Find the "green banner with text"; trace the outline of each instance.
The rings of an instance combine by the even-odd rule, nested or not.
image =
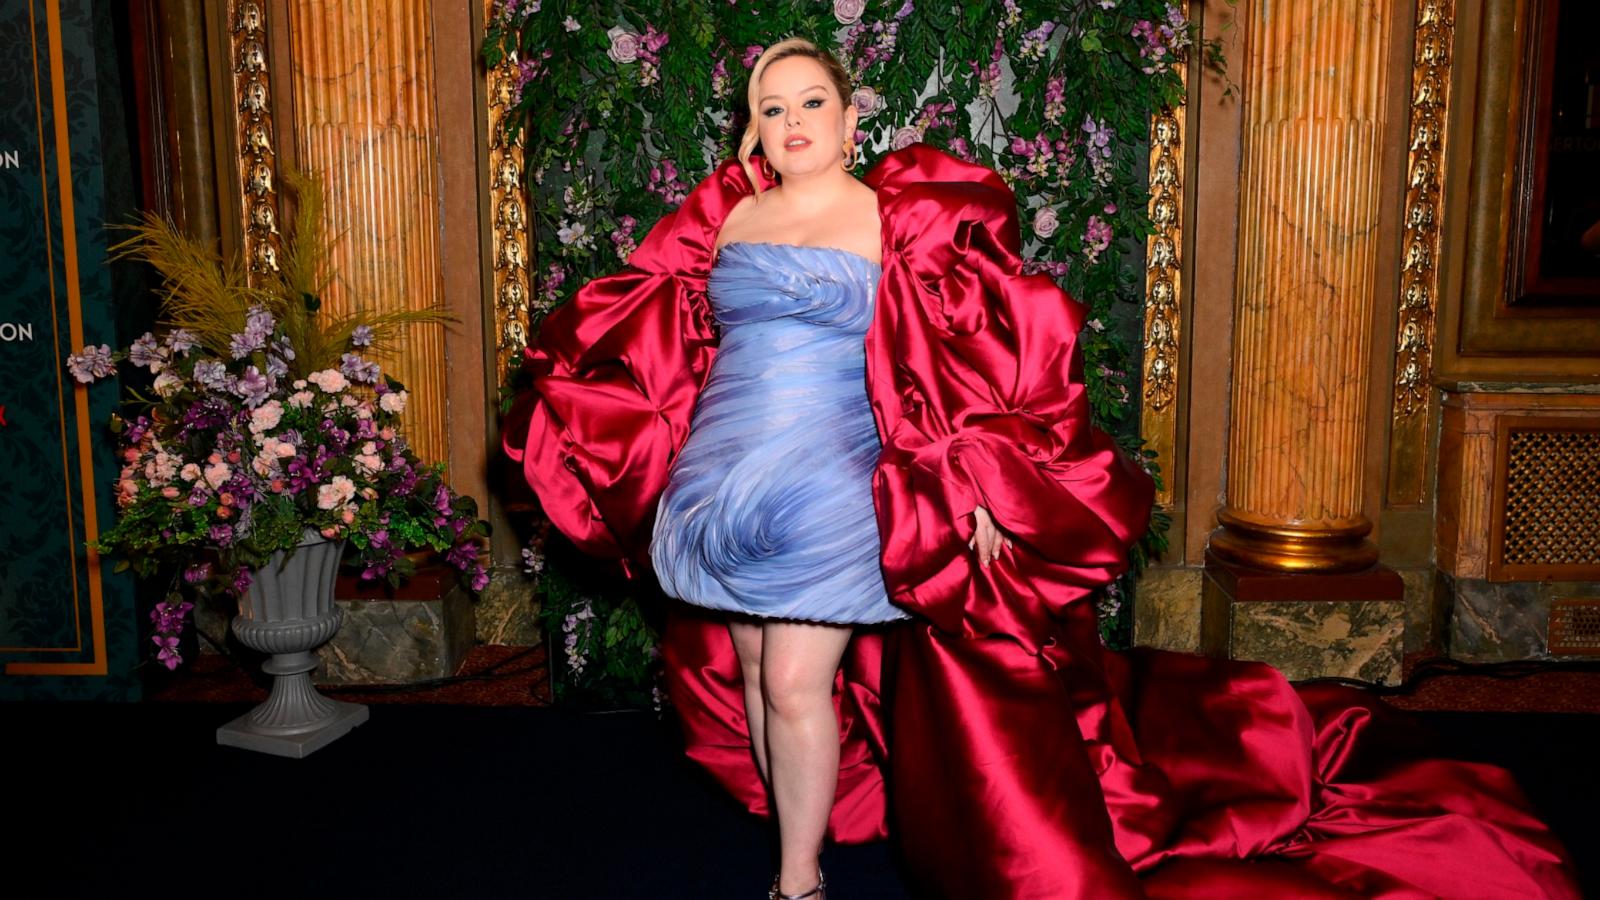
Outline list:
[[[5,510],[0,519],[0,699],[115,699],[135,696],[142,629],[135,620],[134,585],[85,546],[115,515],[110,488],[118,470],[106,425],[118,392],[113,383],[86,390],[72,380],[64,365],[67,355],[86,344],[118,344],[106,247],[107,153],[102,141],[105,113],[122,114],[108,15],[96,20],[94,0],[37,0],[0,5],[0,34],[12,65],[0,67],[0,117],[0,286],[0,485]],[[97,55],[110,57],[110,71],[101,71]],[[126,144],[116,154],[126,160]]]

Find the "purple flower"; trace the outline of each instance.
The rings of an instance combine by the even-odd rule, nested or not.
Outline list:
[[[211,542],[221,547],[229,547],[232,543],[234,538],[233,527],[227,524],[212,525],[209,531],[209,538]]]
[[[242,567],[237,570],[231,587],[232,591],[237,595],[242,597],[248,590],[252,583],[252,579],[248,570]]]
[[[470,583],[471,590],[481,593],[489,584],[489,575],[485,566],[480,563],[473,570]]]
[[[182,658],[178,651],[179,639],[175,636],[168,636],[158,635],[151,638],[159,649],[157,657],[158,661],[170,670],[174,670],[182,662]]]
[[[448,514],[451,510],[451,499],[449,489],[441,484],[436,490],[434,501],[434,507],[440,514]]]
[[[467,571],[478,561],[479,549],[476,543],[468,541],[457,544],[447,552],[446,557],[448,562],[463,572]]]
[[[353,330],[350,338],[350,342],[353,347],[362,348],[370,346],[373,340],[373,329],[369,326],[364,324],[356,326]]]
[[[751,44],[747,46],[741,60],[743,66],[747,69],[751,69],[764,50],[764,46]]]
[[[166,346],[172,353],[181,355],[186,354],[197,346],[198,342],[192,332],[185,329],[179,328],[168,333],[165,340]]]
[[[186,568],[183,575],[185,581],[190,584],[197,584],[202,582],[210,577],[212,568],[211,563],[207,562],[203,562]]]
[[[97,347],[87,345],[80,354],[69,355],[67,365],[74,378],[81,383],[87,384],[110,375],[114,370],[111,351],[108,345],[103,344]]]
[[[196,381],[207,388],[220,391],[226,389],[228,377],[225,365],[221,361],[212,359],[203,359],[195,363],[193,376]]]
[[[150,615],[151,620],[155,625],[157,631],[170,634],[175,634],[183,631],[185,616],[194,607],[191,603],[184,601],[174,604],[164,601],[156,604]]]
[[[253,409],[265,402],[271,389],[271,385],[266,377],[254,366],[249,366],[233,387],[233,392],[243,400],[246,407]]]
[[[341,371],[351,382],[361,384],[370,384],[376,382],[380,375],[380,368],[377,363],[367,360],[354,353],[344,353],[341,358]]]
[[[141,415],[136,418],[130,426],[126,435],[126,442],[131,445],[137,445],[142,441],[152,424],[150,419],[146,416]]]
[[[129,359],[134,365],[148,367],[152,372],[156,372],[165,363],[166,358],[153,334],[147,332],[132,343],[129,352]]]

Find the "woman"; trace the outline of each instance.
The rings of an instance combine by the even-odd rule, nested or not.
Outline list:
[[[731,209],[716,239],[717,258],[708,287],[722,330],[718,358],[700,397],[687,443],[677,457],[659,508],[649,554],[667,595],[733,614],[729,627],[743,676],[745,709],[757,770],[770,789],[778,825],[781,866],[772,894],[785,899],[823,895],[818,858],[836,790],[840,745],[832,688],[853,625],[895,621],[907,615],[889,603],[882,581],[870,487],[871,470],[881,449],[865,392],[865,337],[882,258],[876,193],[851,176],[857,115],[843,67],[807,42],[792,40],[773,45],[757,60],[748,91],[752,113],[739,156],[757,190]],[[759,144],[779,184],[763,191],[749,159]]]
[[[1383,706],[1349,690],[1291,687],[1270,666],[1149,651],[1103,653],[1088,596],[1126,567],[1126,548],[1147,526],[1151,480],[1091,426],[1075,342],[1083,312],[1045,276],[1022,273],[1015,200],[996,173],[918,145],[887,155],[860,186],[847,173],[855,120],[842,70],[808,43],[790,40],[769,49],[752,69],[751,124],[741,149],[654,228],[622,273],[593,281],[547,318],[526,357],[534,384],[505,423],[506,443],[555,525],[588,553],[654,565],[666,588],[694,605],[671,609],[662,642],[669,688],[690,753],[757,813],[776,806],[782,858],[771,896],[822,897],[817,857],[824,830],[840,841],[872,840],[893,830],[924,893],[961,898],[1196,896],[1575,896],[1566,855],[1500,770],[1418,757]],[[905,615],[913,621],[886,629],[848,629]]]

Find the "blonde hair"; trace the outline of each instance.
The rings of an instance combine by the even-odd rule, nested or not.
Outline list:
[[[798,56],[813,59],[823,67],[843,103],[848,106],[851,102],[852,89],[848,73],[832,53],[803,38],[792,37],[774,44],[763,51],[753,65],[747,91],[750,118],[740,142],[738,157],[744,171],[751,183],[758,199],[762,192],[760,180],[750,158],[759,141],[759,82],[766,68],[771,64],[782,59]]]

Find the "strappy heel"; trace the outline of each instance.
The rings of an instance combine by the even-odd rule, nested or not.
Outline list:
[[[768,894],[768,900],[826,900],[826,880],[820,869],[818,875],[819,882],[817,886],[803,893],[797,894],[784,894],[779,892],[779,876],[775,876]]]

